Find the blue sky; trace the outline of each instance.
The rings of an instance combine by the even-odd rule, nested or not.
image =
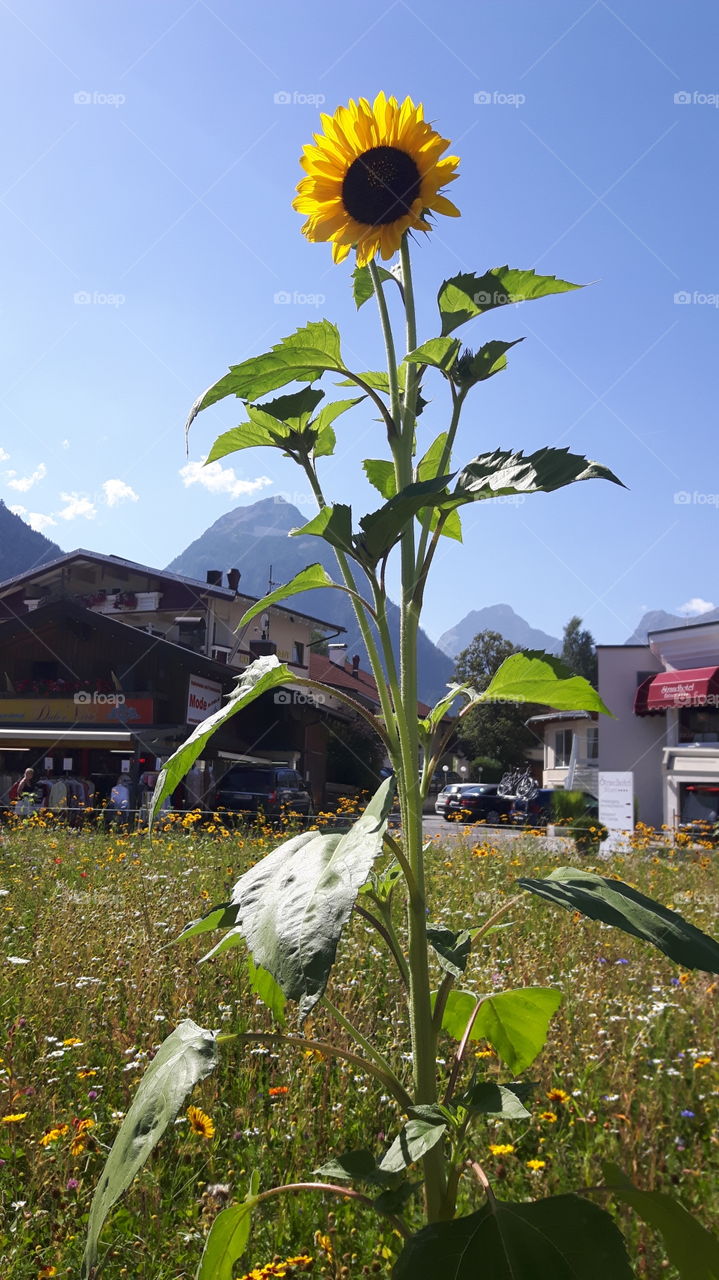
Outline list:
[[[719,274],[716,255],[719,10],[709,3],[499,0],[441,6],[421,0],[341,6],[158,0],[110,6],[87,0],[11,0],[0,7],[5,128],[0,203],[1,496],[66,549],[82,545],[163,566],[220,515],[238,504],[282,493],[311,513],[300,475],[273,453],[247,451],[207,489],[184,455],[183,422],[193,398],[227,368],[323,314],[340,324],[356,369],[377,367],[381,352],[371,307],[356,314],[349,293],[350,264],[332,268],[328,248],[304,242],[291,202],[301,147],[318,125],[318,111],[378,90],[415,97],[461,157],[461,176],[449,192],[464,216],[441,223],[414,251],[423,339],[438,332],[433,297],[445,275],[507,263],[594,284],[582,292],[495,312],[464,330],[468,341],[527,336],[508,368],[470,399],[456,462],[497,446],[526,449],[557,443],[611,465],[630,488],[593,483],[513,504],[479,503],[464,517],[465,544],[444,549],[427,596],[425,626],[435,638],[470,609],[502,601],[555,635],[576,611],[601,642],[623,642],[645,607],[700,610],[719,601],[715,567],[719,493],[715,440]],[[340,421],[338,454],[325,465],[325,490],[360,513],[377,504],[357,474],[361,457],[382,455],[380,429],[364,407]],[[200,417],[191,437],[190,463],[202,459],[217,434],[240,421],[234,401]],[[443,388],[437,383],[420,437],[421,445],[445,426]]]

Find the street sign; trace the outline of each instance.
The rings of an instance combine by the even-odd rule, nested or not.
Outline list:
[[[601,852],[605,855],[620,847],[626,847],[626,843],[634,828],[634,795],[633,772],[600,771],[598,775],[599,791],[599,820],[608,829],[608,836],[601,846]]]

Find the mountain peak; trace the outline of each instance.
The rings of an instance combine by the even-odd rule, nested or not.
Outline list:
[[[477,634],[486,630],[496,631],[516,646],[526,649],[539,649],[555,654],[561,651],[561,640],[533,627],[508,604],[501,603],[471,611],[454,627],[444,633],[437,642],[438,649],[453,658],[469,645]]]

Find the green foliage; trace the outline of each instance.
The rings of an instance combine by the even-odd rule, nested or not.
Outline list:
[[[352,281],[353,297],[358,310],[367,301],[373,296],[374,288],[369,267],[365,265],[361,267],[356,267],[352,274]],[[376,270],[381,283],[392,282],[399,285],[398,278],[377,263]]]
[[[471,761],[471,774],[481,779],[482,782],[494,783],[500,781],[505,770],[501,760],[491,756],[482,755],[474,757]],[[479,707],[476,711],[480,711]]]
[[[466,968],[472,945],[473,931],[469,930],[463,930],[457,933],[446,928],[441,927],[427,926],[427,941],[435,953],[442,969],[456,978],[460,978]]]
[[[165,798],[172,793],[200,755],[214,733],[231,718],[264,693],[293,681],[296,677],[286,665],[280,664],[274,654],[257,659],[241,673],[226,705],[201,722],[182,746],[176,750],[163,767],[158,777],[151,801],[150,810],[151,817],[155,817]]]
[[[719,1280],[719,1239],[702,1226],[681,1204],[665,1193],[644,1191],[635,1187],[618,1166],[608,1162],[603,1165],[605,1180],[614,1197],[634,1209],[638,1216],[661,1235],[669,1261],[676,1269],[681,1280]]]
[[[252,401],[294,381],[313,382],[325,371],[345,372],[340,353],[340,336],[336,326],[325,320],[311,322],[274,346],[271,351],[231,367],[229,372],[200,396],[191,409],[186,428],[190,427],[198,413],[227,396],[232,396]]]
[[[699,969],[719,974],[719,943],[689,923],[679,914],[656,902],[620,880],[608,879],[598,875],[562,866],[545,879],[521,878],[517,883],[523,888],[569,910],[578,911],[589,918],[601,921],[651,943],[670,958],[687,969]]]
[[[435,367],[444,372],[449,372],[453,367],[457,359],[461,347],[460,340],[446,337],[439,337],[428,341],[405,357],[406,362],[410,363]]]
[[[481,1003],[470,1032],[470,1041],[487,1040],[512,1072],[520,1073],[528,1068],[536,1058],[545,1044],[551,1018],[561,1002],[561,992],[555,988],[528,987],[481,997]],[[456,1040],[461,1041],[479,999],[470,992],[454,990],[449,993],[442,1020],[442,1028]]]
[[[540,704],[559,710],[577,710],[598,711],[611,715],[596,690],[582,677],[569,675],[561,662],[552,656],[540,652],[528,651],[521,653],[516,653],[507,658],[495,675],[488,688],[478,695],[479,702],[502,700]]]
[[[501,1086],[489,1081],[477,1081],[472,1084],[468,1090],[457,1099],[458,1103],[473,1113],[497,1116],[510,1120],[530,1120],[530,1113],[523,1105],[519,1091],[522,1087],[518,1085]]]
[[[424,1114],[414,1116],[409,1119],[380,1162],[380,1169],[386,1173],[398,1173],[427,1154],[443,1137],[447,1129],[447,1116],[439,1107],[423,1109]]]
[[[567,448],[544,447],[527,456],[521,451],[514,453],[508,450],[498,450],[478,456],[465,466],[457,476],[452,502],[467,502],[517,494],[555,491],[572,483],[592,479],[603,479],[619,485],[623,484],[608,468],[579,455],[571,454]]]
[[[286,999],[284,993],[270,973],[260,966],[256,966],[251,956],[248,956],[247,964],[250,987],[259,997],[272,1014],[276,1022],[280,1025],[284,1025],[285,1021],[284,1011],[286,1003]]]
[[[206,956],[206,960],[245,939],[254,961],[272,976],[287,998],[298,1002],[300,1021],[306,1018],[325,990],[342,931],[352,911],[359,888],[368,877],[372,864],[381,851],[388,815],[393,801],[394,779],[384,781],[354,826],[344,835],[308,831],[282,843],[236,882],[229,901],[186,928],[180,936],[187,938],[220,926],[230,931]]]
[[[241,1259],[246,1250],[250,1234],[252,1210],[257,1201],[255,1197],[248,1197],[244,1203],[232,1206],[220,1212],[214,1221],[206,1241],[197,1275],[195,1280],[233,1280],[234,1264]]]
[[[601,844],[608,836],[608,830],[598,819],[586,813],[580,813],[571,818],[567,826],[567,833],[574,838],[576,848],[578,852],[587,855],[597,853]]]
[[[526,751],[535,741],[525,722],[531,713],[525,705],[511,702],[481,703],[475,691],[487,689],[504,662],[516,652],[515,646],[497,632],[487,630],[478,634],[469,646],[455,658],[455,677],[470,687],[467,695],[473,699],[473,704],[464,712],[458,726],[459,739],[463,752],[468,758],[487,757],[500,762],[495,780],[483,771],[482,781],[499,780],[507,766],[522,763],[526,758]]]
[[[464,391],[481,382],[506,369],[507,365],[506,352],[525,339],[518,339],[510,342],[494,341],[486,343],[475,354],[469,347],[463,350],[452,372],[453,379]]]
[[[511,269],[505,266],[492,269],[480,277],[472,273],[463,273],[443,282],[437,299],[442,321],[442,334],[447,335],[464,323],[497,307],[568,291],[583,287],[549,276],[539,276],[532,270]]]
[[[581,628],[582,619],[575,615],[569,621],[564,628],[561,660],[574,674],[582,676],[595,686],[597,682],[598,672],[597,656],[594,639],[589,631]]]
[[[84,1266],[86,1276],[91,1276],[97,1264],[99,1236],[110,1209],[131,1183],[168,1126],[175,1118],[186,1096],[197,1082],[205,1078],[215,1068],[217,1057],[215,1034],[186,1019],[165,1040],[143,1076],[132,1103],[112,1146],[94,1196],[89,1216]]]
[[[607,1280],[633,1280],[623,1239],[612,1218],[603,1210],[572,1194],[522,1204],[499,1201],[492,1196],[479,1212],[450,1222],[432,1223],[409,1241],[393,1271],[393,1280],[472,1280],[483,1275],[498,1280]]]
[[[245,612],[238,625],[238,629],[244,627],[255,617],[262,613],[272,605],[290,596],[309,590],[320,588],[335,588],[342,589],[340,585],[334,582],[325,569],[319,562],[309,566],[296,575],[291,581],[281,586],[254,604]]]
[[[371,792],[377,787],[384,756],[382,743],[366,722],[360,719],[347,722],[338,721],[332,726],[327,743],[327,781],[357,787],[360,791]]]

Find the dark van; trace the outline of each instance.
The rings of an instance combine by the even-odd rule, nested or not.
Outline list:
[[[218,810],[251,816],[261,812],[266,816],[276,816],[282,813],[298,813],[304,816],[309,815],[312,807],[310,794],[304,781],[297,771],[286,766],[253,766],[235,765],[225,774],[218,785],[216,802]]]

